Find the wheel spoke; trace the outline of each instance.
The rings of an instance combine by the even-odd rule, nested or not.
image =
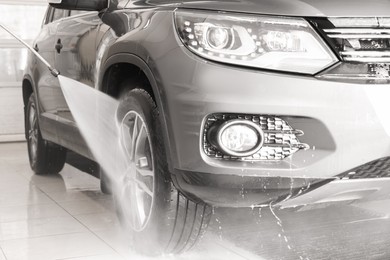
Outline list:
[[[135,190],[136,194],[137,206],[137,210],[138,216],[137,214],[141,227],[144,223],[146,218],[145,209],[145,204],[143,191],[136,186]]]
[[[29,118],[30,128],[32,128],[33,130],[34,126],[34,121],[36,116],[35,113],[35,109],[33,105],[30,108]]]
[[[144,177],[153,177],[154,175],[153,171],[151,169],[145,168],[137,168],[137,173]]]
[[[143,182],[137,179],[134,179],[139,188],[145,193],[149,195],[151,198],[153,195],[153,193],[151,189]]]
[[[140,189],[147,194],[152,197],[153,196],[153,192],[152,191],[147,185],[147,184],[142,181],[138,179],[134,176],[130,176],[130,174],[127,174],[124,178],[124,183],[126,186],[133,185],[138,185],[139,190]],[[153,175],[154,174],[150,175],[153,176]]]
[[[29,135],[28,133],[29,139],[30,140],[32,141],[34,138],[34,130],[29,130]]]
[[[139,135],[138,130],[138,116],[136,116],[134,122],[132,135],[131,137],[132,143],[131,145],[132,155],[131,159],[134,159],[135,153],[135,149],[136,145],[135,144],[137,139],[138,133]]]
[[[34,115],[32,123],[33,129],[36,129],[37,127],[37,118],[35,114]]]
[[[146,141],[147,135],[145,125],[142,125],[141,129],[139,131],[138,135],[135,140],[134,147],[134,152],[135,158],[133,159],[136,159],[141,156],[144,157],[145,139]]]
[[[133,226],[135,227],[139,227],[140,223],[139,218],[139,211],[137,198],[136,191],[136,184],[134,183],[130,185],[131,192],[130,193],[130,200],[131,210],[130,214],[132,219]]]
[[[126,152],[129,157],[132,158],[132,148],[131,150],[132,144],[131,146],[132,139],[130,135],[131,130],[129,126],[126,124],[122,124],[122,142]],[[129,142],[130,144],[130,150],[129,147]]]

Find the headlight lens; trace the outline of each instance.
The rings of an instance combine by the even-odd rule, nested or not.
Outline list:
[[[291,18],[235,14],[200,11],[184,11],[178,10],[175,14],[177,30],[181,39],[185,46],[195,53],[207,59],[238,65],[267,69],[308,74],[315,74],[337,62],[337,58],[312,28],[306,20],[298,18]]]

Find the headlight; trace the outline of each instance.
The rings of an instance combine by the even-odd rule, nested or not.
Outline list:
[[[254,15],[247,15],[215,12],[197,11],[184,11],[178,10],[175,14],[176,26],[180,37],[185,46],[195,53],[205,58],[215,61],[258,68],[310,74],[315,74],[337,62],[337,58],[316,33],[306,20],[298,18],[289,18]]]

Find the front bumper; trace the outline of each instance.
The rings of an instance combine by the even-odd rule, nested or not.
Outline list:
[[[172,162],[175,169],[204,173],[253,176],[269,176],[311,178],[329,178],[370,161],[387,156],[390,152],[389,121],[383,114],[390,110],[390,105],[383,97],[390,97],[390,85],[363,85],[322,81],[314,78],[261,72],[198,61],[187,56],[182,58],[189,60],[192,74],[181,81],[177,77],[164,85],[169,109],[170,127],[172,140],[176,153]],[[305,133],[299,140],[309,145],[310,149],[305,151],[301,150],[289,158],[279,161],[237,162],[226,161],[210,158],[204,154],[201,148],[201,130],[205,117],[211,113],[230,113],[272,115],[287,118],[289,124]]]
[[[162,93],[171,150],[170,169],[176,176],[178,188],[203,200],[208,199],[201,195],[202,191],[184,179],[194,173],[193,178],[210,180],[217,176],[222,186],[227,176],[305,180],[316,183],[333,179],[338,175],[365,163],[388,156],[390,152],[390,119],[385,111],[390,111],[390,102],[386,102],[390,94],[390,85],[356,84],[321,80],[314,77],[270,72],[226,65],[207,61],[198,57],[179,44],[176,34],[172,28],[162,42],[158,42],[160,49],[156,50],[156,42],[144,42],[146,56],[154,63],[151,65]],[[298,139],[311,147],[307,150],[301,150],[286,159],[277,161],[256,161],[252,162],[220,160],[207,156],[202,149],[202,126],[207,116],[216,113],[270,115],[283,118],[295,129],[303,130],[304,135]],[[258,184],[259,191],[264,189]],[[308,184],[303,182],[300,188]]]

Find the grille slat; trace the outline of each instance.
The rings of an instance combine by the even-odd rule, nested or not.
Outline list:
[[[361,62],[370,63],[386,63],[390,62],[390,57],[374,58],[376,57],[358,57],[352,56],[354,57],[344,57],[344,60],[347,61]]]
[[[329,18],[328,23],[316,23],[332,44],[335,49],[339,54],[341,59],[348,62],[375,63],[386,63],[390,62],[390,33],[389,18],[377,17],[368,17],[364,18],[355,18],[351,19],[339,18]]]
[[[390,29],[384,29],[366,28],[337,28],[333,29],[324,29],[324,33],[325,32],[329,34],[337,34],[335,33],[344,34],[366,34],[373,35],[390,34]]]
[[[352,55],[360,57],[365,57],[368,55],[372,56],[370,57],[380,58],[384,57],[389,58],[390,56],[390,52],[378,51],[346,51],[344,52],[340,52],[342,55],[347,56],[352,56]]]
[[[341,39],[356,39],[361,40],[361,39],[365,40],[382,39],[390,39],[390,35],[386,34],[354,34],[348,33],[350,34],[344,33],[346,34],[328,34],[328,37],[332,38]]]

